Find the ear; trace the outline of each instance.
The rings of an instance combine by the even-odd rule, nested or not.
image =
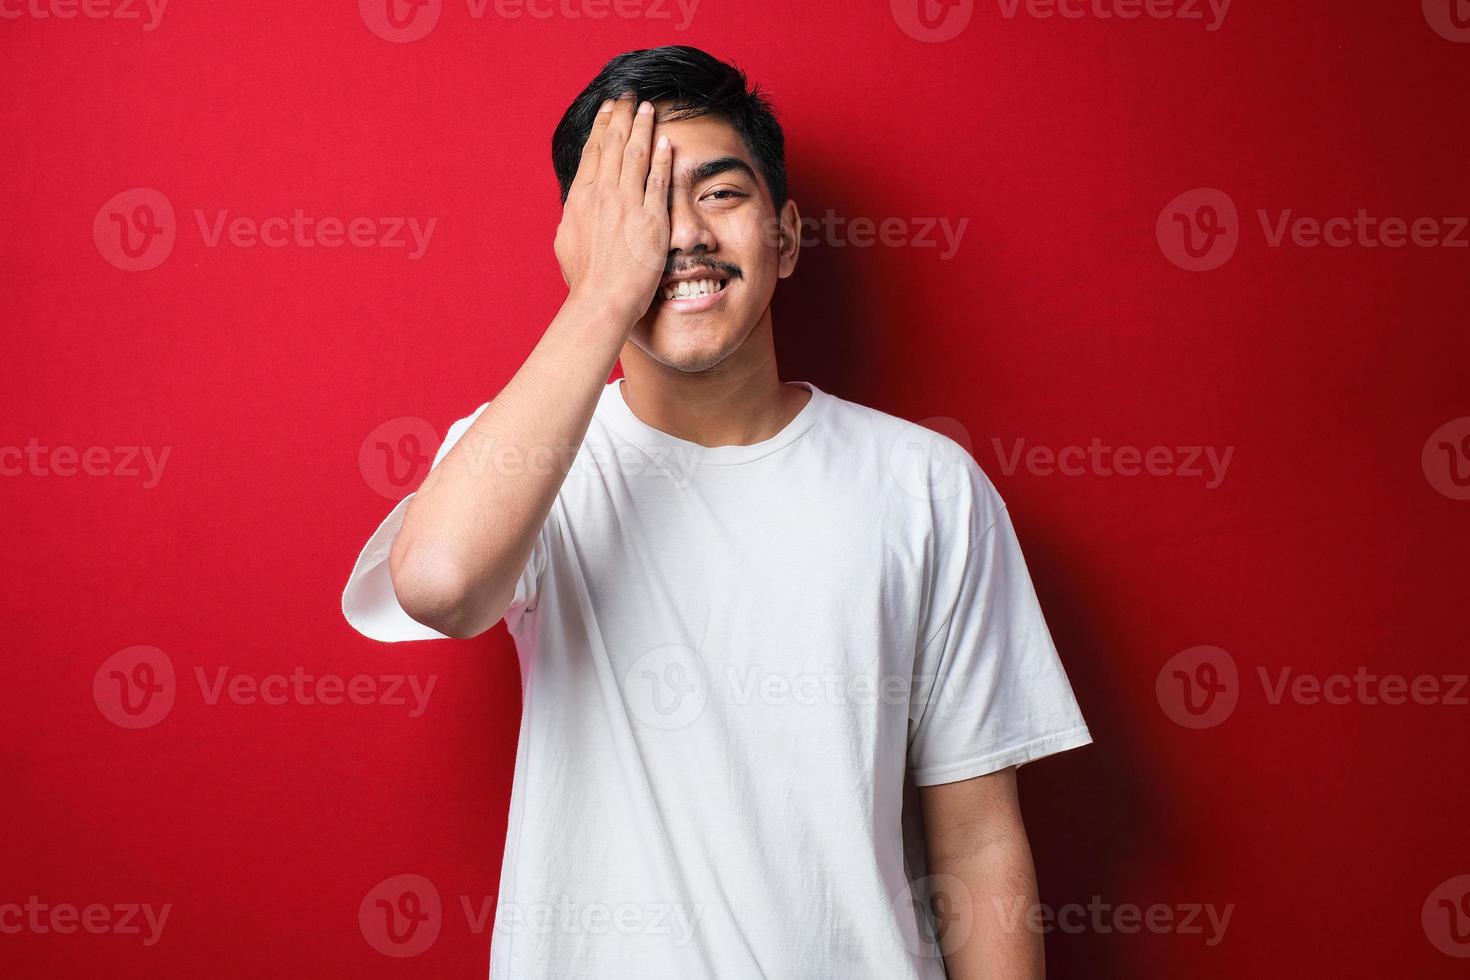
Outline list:
[[[776,229],[778,234],[778,278],[786,278],[793,274],[799,256],[801,233],[801,220],[798,207],[792,199],[788,198],[777,217]]]

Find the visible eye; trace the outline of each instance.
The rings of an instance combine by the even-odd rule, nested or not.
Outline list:
[[[705,199],[724,200],[728,200],[746,197],[749,196],[743,192],[730,189],[719,189],[705,196]]]

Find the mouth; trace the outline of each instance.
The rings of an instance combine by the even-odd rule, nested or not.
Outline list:
[[[663,283],[658,290],[657,297],[661,306],[674,312],[697,312],[710,308],[722,301],[730,277],[710,276],[705,278],[676,280]]]
[[[660,297],[665,300],[692,298],[716,294],[724,290],[729,281],[728,278],[713,278],[689,279],[670,282],[661,286],[659,292]]]

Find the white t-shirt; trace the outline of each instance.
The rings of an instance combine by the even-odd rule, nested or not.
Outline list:
[[[782,431],[759,444],[706,448],[655,429],[632,414],[616,381],[605,387],[583,444],[536,541],[505,618],[518,650],[523,680],[523,709],[491,953],[492,980],[545,978],[931,980],[945,975],[922,898],[924,869],[916,818],[904,807],[906,775],[917,786],[967,779],[1091,742],[1090,736],[1049,635],[1004,504],[975,462],[953,439],[818,390]],[[365,635],[385,642],[443,637],[406,617],[391,588],[387,558],[408,500],[392,510],[361,553],[342,598],[347,621]],[[435,466],[485,408],[451,427]],[[518,461],[491,451],[478,461],[488,472]]]

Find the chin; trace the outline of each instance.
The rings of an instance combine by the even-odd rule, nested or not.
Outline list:
[[[708,370],[719,364],[739,347],[740,340],[721,324],[706,322],[696,322],[685,316],[655,317],[646,329],[641,331],[635,342],[650,358],[665,366],[683,373],[696,373]]]
[[[724,347],[713,348],[702,345],[676,345],[672,346],[656,346],[648,352],[656,360],[665,366],[682,373],[690,374],[703,372],[712,369],[728,357],[730,350]]]

